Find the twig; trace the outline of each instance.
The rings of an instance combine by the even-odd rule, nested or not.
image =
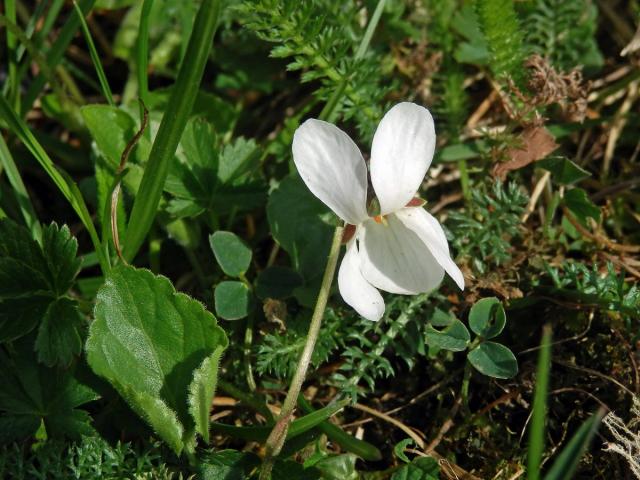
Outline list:
[[[494,102],[500,96],[496,90],[491,90],[490,94],[488,95],[473,113],[469,118],[466,124],[467,129],[471,130],[474,129],[481,119],[486,113]]]
[[[546,184],[549,180],[551,175],[551,171],[545,171],[541,178],[537,181],[530,198],[529,202],[521,219],[522,224],[526,222],[528,218],[535,209],[537,203],[543,191]]]
[[[567,362],[559,360],[553,360],[553,363],[569,368],[602,378],[616,385],[627,393],[633,397],[635,393],[632,391],[619,381],[612,377],[604,374],[596,370],[585,367],[580,366]]]
[[[384,420],[400,429],[404,432],[423,450],[425,449],[425,442],[423,438],[417,434],[415,430],[396,419],[384,413],[366,406],[357,402],[353,407],[354,408]]]
[[[578,340],[586,335],[589,331],[591,327],[593,319],[595,315],[593,309],[589,314],[588,319],[588,323],[585,329],[581,332],[575,335],[552,342],[549,346],[553,346],[572,341]],[[542,347],[538,344],[537,346],[526,349],[519,352],[518,355],[520,355],[537,351]]]
[[[138,99],[141,105],[144,113],[140,128],[126,146],[121,156],[120,163],[116,171],[116,182],[111,194],[111,208],[110,213],[112,238],[117,254],[121,261],[126,262],[122,254],[119,237],[117,218],[117,211],[121,182],[120,176],[124,170],[129,156],[132,150],[138,142],[142,135],[148,123],[148,111],[142,100]]]
[[[453,420],[457,414],[463,402],[462,400],[462,396],[458,396],[451,409],[448,417],[443,423],[437,434],[433,440],[429,444],[425,450],[427,454],[435,450],[442,440],[448,431],[455,425]]]
[[[563,207],[563,212],[568,221],[584,236],[593,241],[598,245],[614,251],[632,253],[640,252],[640,246],[619,244],[613,242],[608,238],[602,235],[595,235],[582,226],[566,207]]]
[[[638,98],[639,93],[638,84],[638,80],[630,83],[627,89],[627,96],[619,109],[616,113],[613,120],[609,133],[603,159],[602,172],[602,177],[606,177],[609,173],[617,142],[628,120],[628,114],[631,108]]]
[[[629,265],[621,259],[621,257],[614,256],[605,252],[601,252],[602,256],[603,256],[608,260],[617,265],[623,268],[632,275],[639,279],[640,279],[640,272],[636,269]]]

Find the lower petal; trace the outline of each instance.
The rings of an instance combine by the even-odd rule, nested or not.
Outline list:
[[[438,220],[421,207],[414,208],[406,208],[399,211],[395,214],[398,218],[406,227],[414,232],[421,239],[437,261],[461,289],[464,290],[464,278],[462,273],[450,256],[447,239],[441,225]]]
[[[444,270],[418,235],[407,227],[394,214],[386,216],[386,224],[380,224],[368,219],[359,230],[361,269],[364,278],[375,287],[388,292],[402,294],[414,294],[427,292],[436,288],[441,282],[444,276]]]
[[[358,253],[358,249],[355,238],[348,243],[346,253],[341,263],[338,275],[338,282],[340,294],[346,303],[356,310],[357,313],[368,320],[377,321],[383,316],[385,309],[384,301],[381,295],[362,275],[360,268],[360,261]]]

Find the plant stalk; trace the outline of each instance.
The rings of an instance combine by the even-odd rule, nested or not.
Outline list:
[[[266,442],[266,456],[261,469],[260,480],[268,480],[276,457],[280,452],[285,441],[290,421],[294,411],[312,356],[319,333],[337,264],[343,233],[343,226],[338,226],[335,230],[324,274],[309,328],[304,348],[302,352],[281,411],[275,424]]]
[[[145,239],[155,219],[158,206],[160,202],[165,182],[179,142],[194,105],[212,45],[220,10],[220,0],[203,0],[196,16],[186,53],[184,57],[166,109],[150,152],[149,159],[134,201],[125,237],[126,241],[123,252],[124,258],[128,261],[132,261]]]

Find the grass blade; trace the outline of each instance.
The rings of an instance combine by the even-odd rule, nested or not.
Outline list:
[[[359,439],[345,432],[338,426],[328,421],[324,421],[318,425],[318,429],[326,435],[329,439],[338,444],[346,450],[355,454],[367,461],[377,461],[382,458],[382,454],[378,448],[367,442]],[[313,413],[314,410],[309,402],[300,394],[298,402],[303,411],[308,414]]]
[[[65,51],[72,40],[80,25],[80,20],[77,15],[71,15],[63,27],[51,48],[46,55],[48,65],[51,70],[61,61]],[[23,99],[21,112],[23,117],[32,107],[34,102],[42,90],[48,79],[47,76],[41,73],[32,82]],[[94,5],[96,0],[80,0],[79,4],[84,16],[88,13]]]
[[[547,407],[547,400],[549,380],[551,365],[551,341],[552,333],[549,325],[545,325],[543,329],[543,333],[538,360],[535,389],[531,422],[529,432],[529,441],[527,461],[527,480],[538,480],[540,477],[540,468],[544,451]]]
[[[131,261],[139,250],[153,222],[168,172],[181,136],[194,104],[212,43],[220,8],[220,0],[203,0],[195,19],[193,31],[164,115],[150,153],[148,162],[137,194],[134,202],[126,235],[126,241],[123,254],[127,261]]]
[[[149,26],[149,18],[151,9],[153,6],[153,0],[145,0],[142,6],[136,48],[136,71],[138,83],[139,95],[145,105],[148,103],[148,48]]]
[[[4,167],[8,180],[13,189],[21,212],[27,226],[35,239],[40,240],[42,232],[41,227],[25,186],[12,156],[2,135],[0,135],[0,164]]]
[[[310,430],[325,421],[347,405],[350,401],[344,400],[324,407],[293,421],[287,433],[287,439],[294,438]],[[249,427],[241,427],[212,422],[211,428],[232,437],[261,442],[266,440],[273,427],[273,425]]]
[[[102,92],[110,106],[115,106],[112,93],[98,54],[89,29],[85,19],[84,15],[77,2],[74,0],[73,3],[75,10],[81,23],[81,27],[88,47],[90,56],[95,68],[102,91]]]
[[[6,37],[6,43],[8,60],[9,86],[8,98],[11,105],[15,106],[19,105],[19,88],[17,72],[17,60],[16,39],[12,31],[7,28]],[[5,0],[4,4],[4,8],[6,16],[12,23],[16,24],[16,7],[15,0]]]
[[[601,409],[584,422],[555,460],[551,468],[545,476],[543,480],[567,480],[571,479],[583,455],[589,446],[599,427],[605,411]]]
[[[110,270],[110,263],[102,248],[100,241],[90,215],[80,191],[75,183],[64,171],[59,170],[24,122],[9,105],[4,97],[0,96],[0,116],[7,124],[12,131],[30,151],[73,208],[89,233],[100,262],[104,275]]]

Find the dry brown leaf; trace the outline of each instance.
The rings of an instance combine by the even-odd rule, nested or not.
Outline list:
[[[520,137],[521,145],[516,148],[512,148],[508,150],[507,154],[510,159],[509,161],[495,165],[492,172],[494,176],[504,181],[508,172],[522,168],[531,163],[542,159],[555,150],[558,146],[550,132],[544,126],[531,126],[524,130]]]

